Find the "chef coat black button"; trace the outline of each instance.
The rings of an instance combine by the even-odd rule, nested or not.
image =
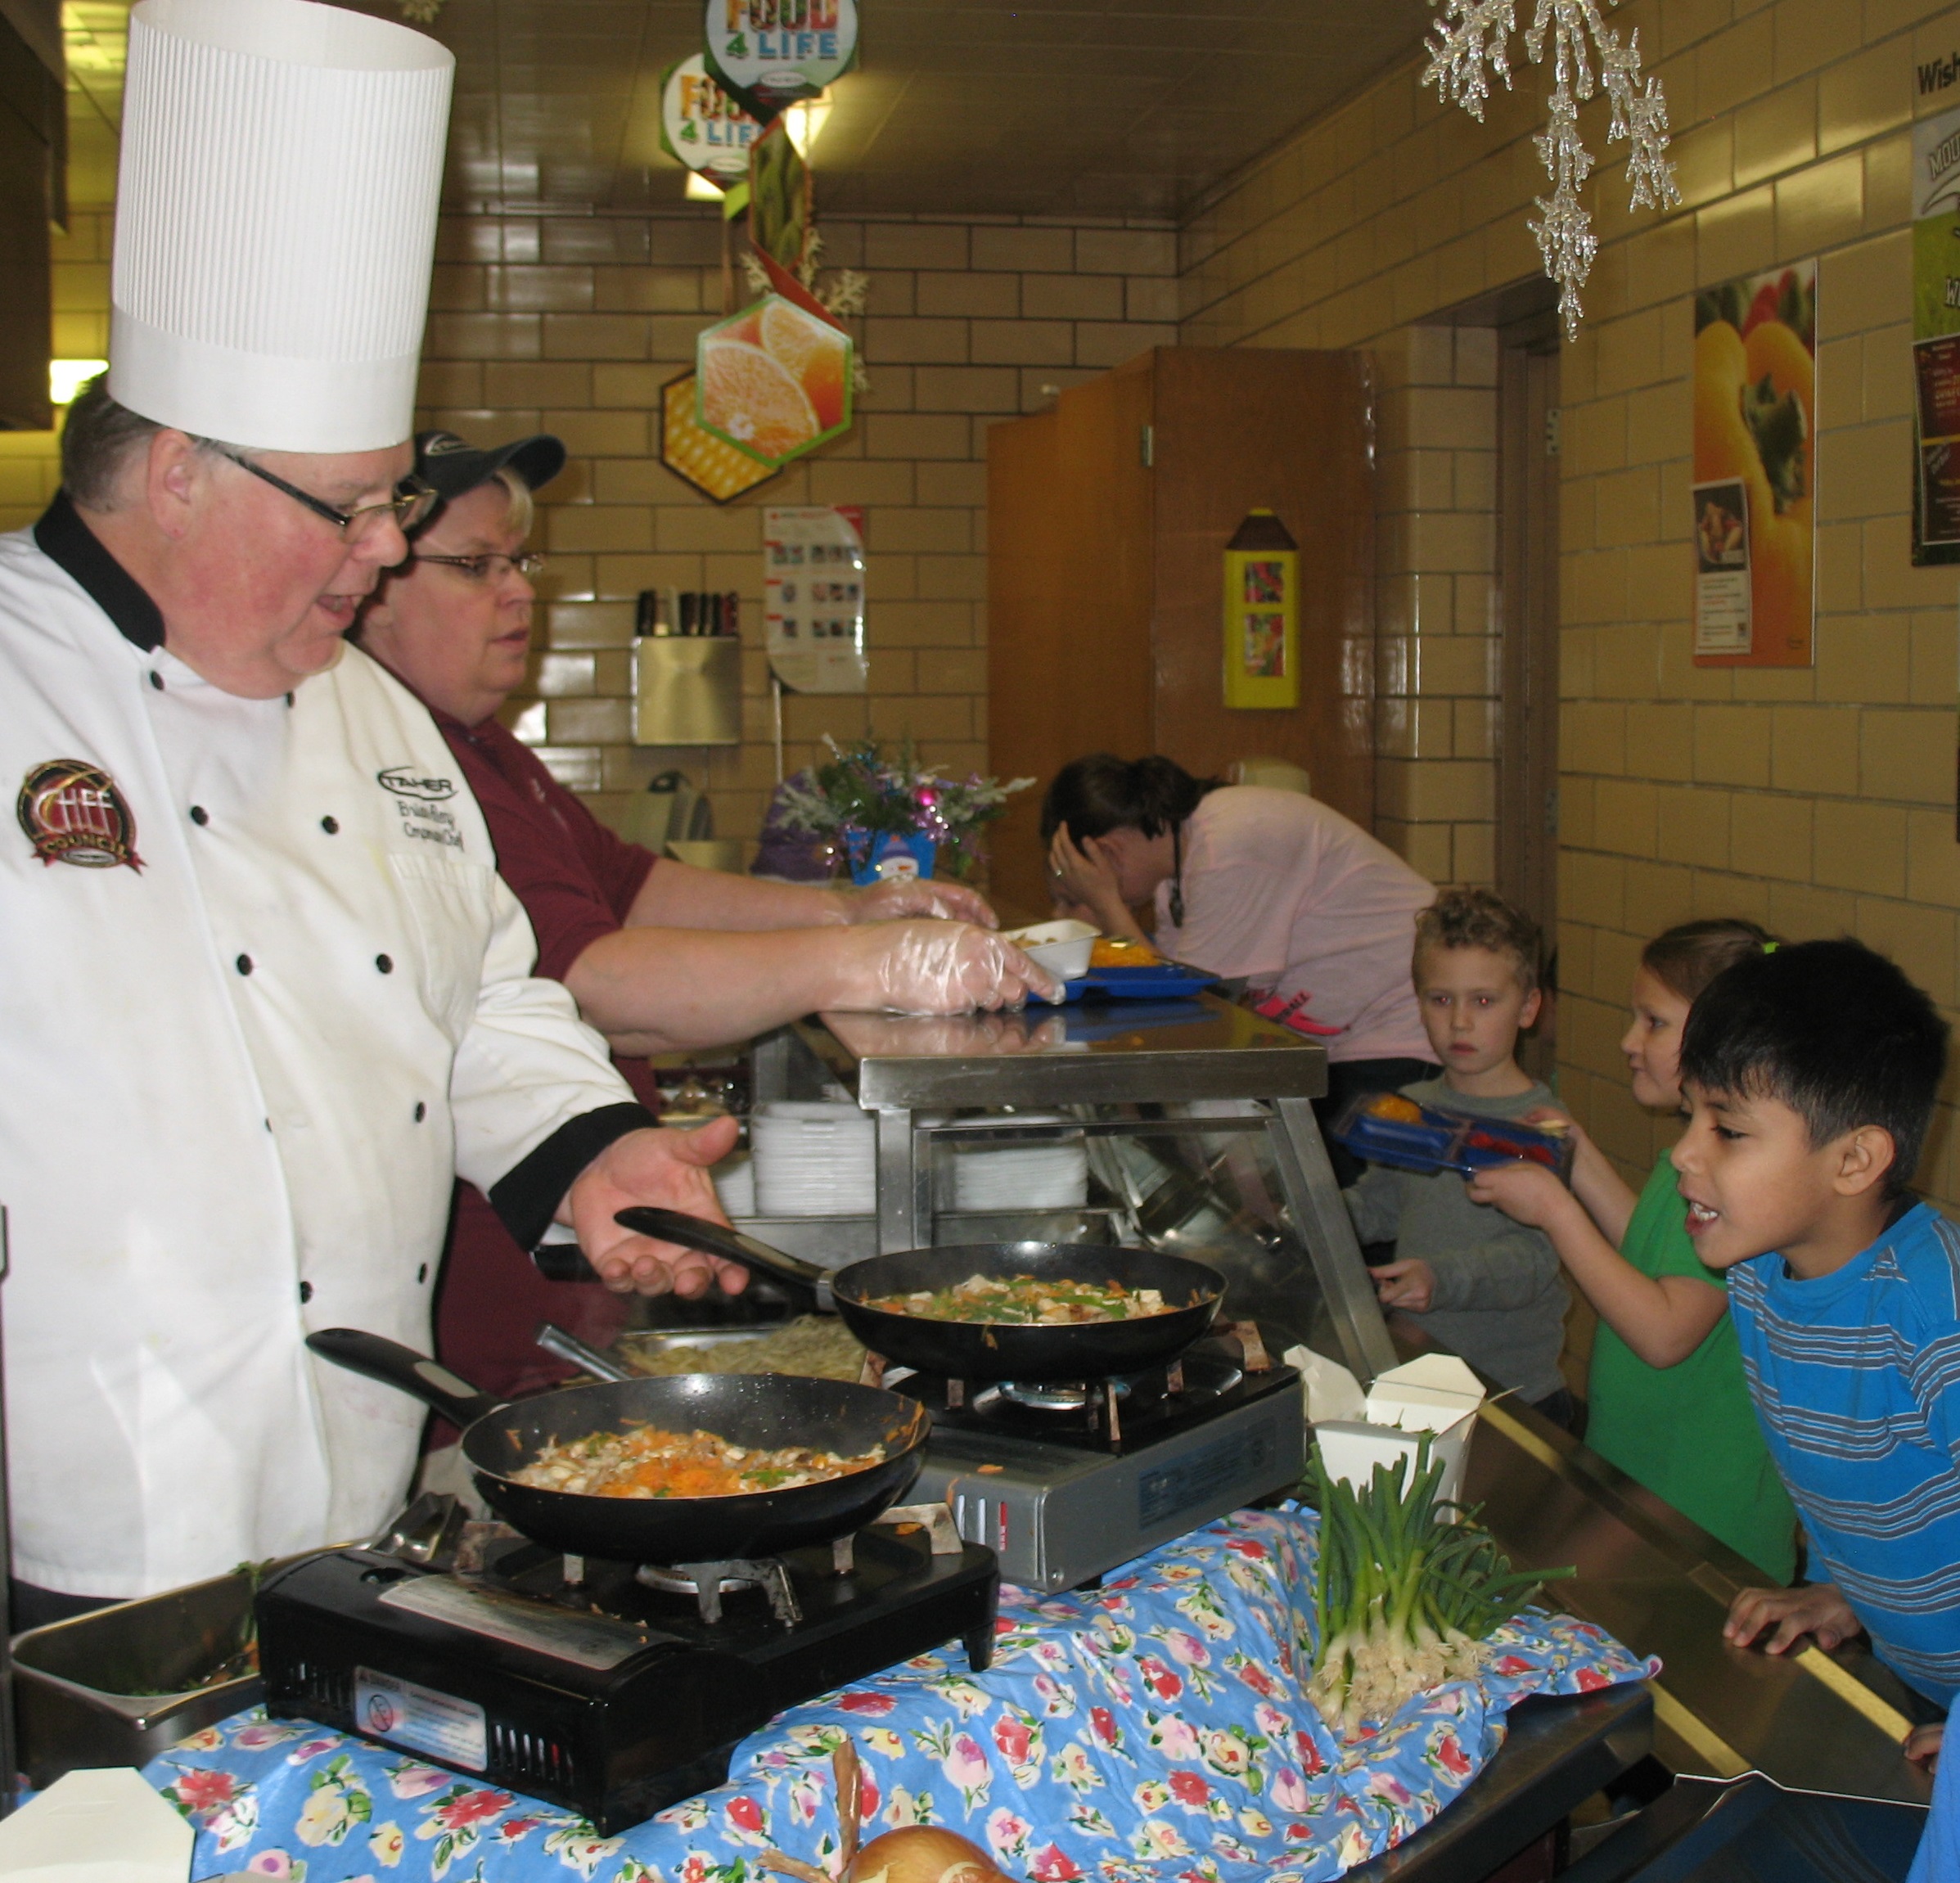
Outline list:
[[[159,691],[164,690],[165,683],[160,674],[153,670],[149,673],[149,681],[153,688]]]
[[[378,971],[384,975],[393,973],[394,964],[390,957],[385,953],[376,955],[375,964]]]
[[[428,1274],[428,1267],[426,1263],[420,1265],[417,1271],[417,1278],[418,1284],[426,1283]]]
[[[253,972],[254,966],[252,960],[248,954],[241,953],[237,958],[235,965],[239,974],[242,975],[249,975]]]
[[[340,827],[336,818],[330,815],[322,818],[321,827],[326,834],[331,835],[339,833]]]
[[[190,808],[189,815],[192,822],[201,827],[208,825],[210,819],[208,812],[202,806],[194,805]]]
[[[310,1281],[302,1280],[299,1286],[299,1297],[302,1304],[310,1304],[314,1291]]]
[[[426,1115],[426,1106],[425,1101],[417,1101],[414,1106],[413,1114],[414,1121],[419,1124],[423,1121]]]

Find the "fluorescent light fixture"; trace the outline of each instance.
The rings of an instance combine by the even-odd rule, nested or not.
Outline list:
[[[107,370],[107,361],[100,359],[53,359],[49,363],[50,400],[56,407],[67,408],[88,381]]]
[[[791,104],[784,113],[789,137],[800,155],[808,161],[833,108],[826,92],[814,98]]]
[[[724,192],[702,174],[691,170],[686,174],[685,198],[690,200],[720,202]]]

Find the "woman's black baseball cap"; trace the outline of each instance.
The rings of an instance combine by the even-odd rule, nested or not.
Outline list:
[[[562,471],[568,453],[561,440],[552,435],[534,435],[499,446],[480,449],[450,430],[435,430],[417,434],[415,471],[447,501],[462,497],[507,466],[533,491],[549,482]]]

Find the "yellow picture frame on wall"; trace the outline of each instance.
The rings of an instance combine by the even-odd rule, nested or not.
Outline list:
[[[1241,522],[1223,554],[1223,700],[1228,709],[1288,709],[1299,705],[1299,558],[1296,542],[1273,510],[1255,508]]]

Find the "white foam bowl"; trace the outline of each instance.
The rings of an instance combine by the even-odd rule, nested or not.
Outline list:
[[[1088,972],[1093,944],[1100,932],[1091,924],[1065,918],[1007,932],[1004,938],[1013,942],[1052,975],[1066,980],[1080,978]]]

